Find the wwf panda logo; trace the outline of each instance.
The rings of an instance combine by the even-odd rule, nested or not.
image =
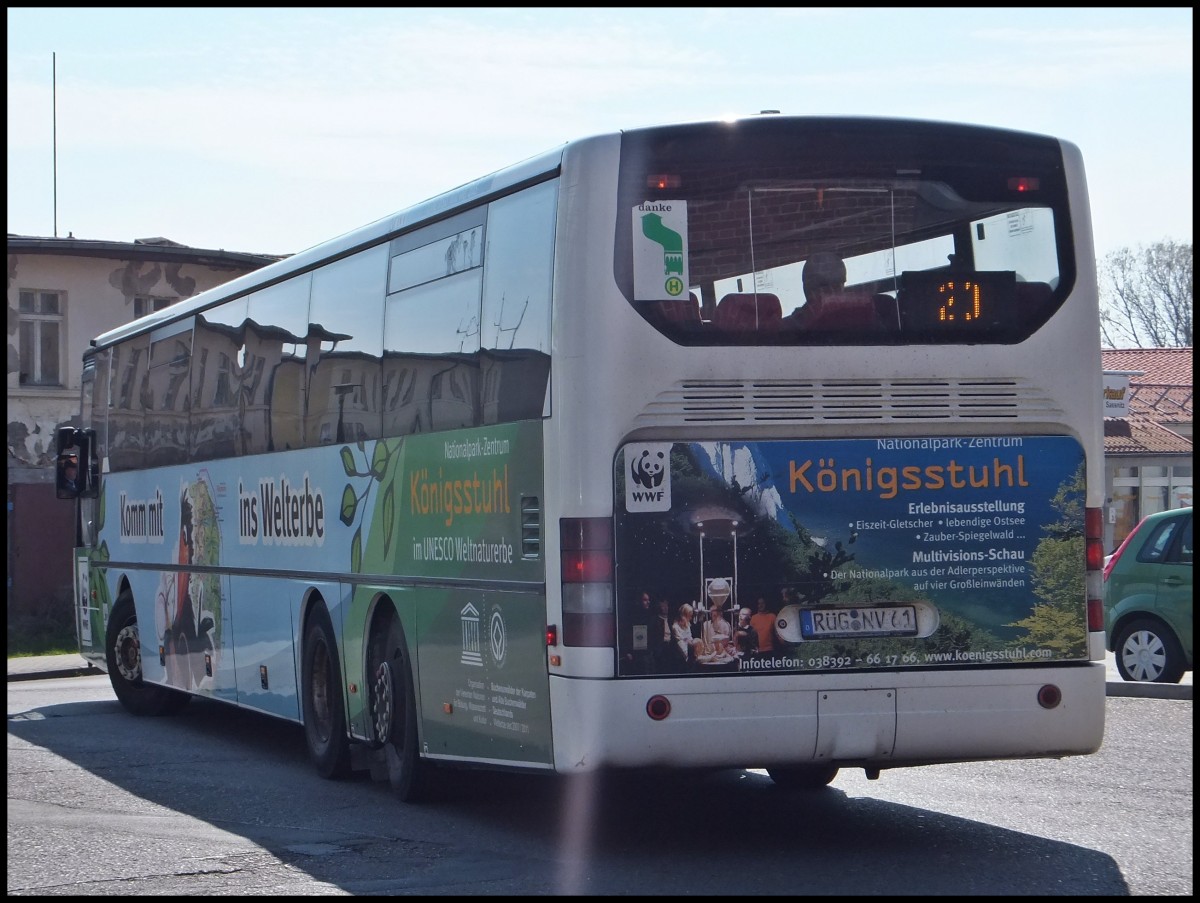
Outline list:
[[[631,464],[631,477],[636,484],[648,489],[660,486],[664,478],[666,463],[666,457],[664,452],[660,451],[653,453],[648,449],[644,449],[639,457],[635,457]]]
[[[670,465],[671,443],[647,443],[625,446],[625,477],[624,482],[626,511],[633,513],[669,512],[672,506],[671,491],[672,475]]]

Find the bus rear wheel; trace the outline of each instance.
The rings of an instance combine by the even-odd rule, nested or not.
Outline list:
[[[418,718],[412,668],[402,628],[394,613],[378,624],[372,641],[369,665],[371,686],[370,699],[371,718],[376,741],[381,745],[386,762],[389,782],[396,795],[404,802],[418,802],[431,798],[434,766],[420,757]]]
[[[140,636],[132,594],[127,590],[122,590],[110,614],[106,632],[106,659],[109,678],[115,694],[127,711],[139,716],[156,716],[174,714],[190,701],[190,694],[144,681],[143,675]]]
[[[302,665],[303,709],[305,737],[310,757],[322,777],[333,780],[349,774],[351,761],[350,745],[346,727],[345,709],[338,653],[329,615],[321,604],[311,614],[305,633]]]
[[[776,785],[785,790],[818,790],[830,784],[836,776],[839,770],[835,765],[799,765],[797,766],[773,766],[766,769],[769,776]]]

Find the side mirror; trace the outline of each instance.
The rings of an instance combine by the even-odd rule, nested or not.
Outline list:
[[[57,431],[56,484],[56,496],[60,499],[73,499],[81,497],[93,498],[98,495],[99,485],[95,435],[95,430],[81,430],[71,427],[62,427]]]
[[[83,488],[83,480],[80,464],[82,456],[79,444],[79,429],[64,427],[57,430],[56,487],[56,494],[59,499],[73,499],[79,497]]]

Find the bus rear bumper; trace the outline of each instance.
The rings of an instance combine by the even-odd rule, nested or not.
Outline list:
[[[877,768],[993,759],[1058,757],[1096,752],[1103,738],[1106,676],[1104,662],[1086,662],[1055,667],[847,674],[588,680],[552,676],[554,767],[559,773],[582,773],[605,768],[714,767],[760,768],[774,765],[814,763]]]

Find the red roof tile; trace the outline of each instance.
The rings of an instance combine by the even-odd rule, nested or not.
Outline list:
[[[1102,349],[1102,365],[1105,370],[1143,371],[1143,375],[1130,377],[1130,392],[1128,400],[1131,417],[1149,419],[1159,423],[1183,423],[1192,421],[1193,375],[1193,349],[1189,347],[1177,348],[1123,349]]]
[[[1166,348],[1102,349],[1102,363],[1105,370],[1126,370],[1145,371],[1145,376],[1132,379],[1160,383],[1192,385],[1193,379],[1193,347],[1173,347]]]
[[[1106,418],[1104,422],[1104,455],[1176,454],[1192,456],[1193,446],[1191,441],[1154,422],[1138,419],[1128,419]]]

